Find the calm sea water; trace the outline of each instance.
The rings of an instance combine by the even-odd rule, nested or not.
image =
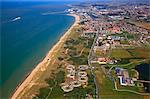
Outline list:
[[[1,19],[0,26],[1,24],[1,63],[0,67],[1,71],[0,76],[1,81],[0,79],[1,96],[4,98],[8,98],[12,92],[16,87],[25,77],[25,75],[33,69],[45,56],[49,50],[57,41],[69,27],[73,24],[74,20],[74,18],[73,17],[62,14],[52,14],[44,15],[41,13],[52,12],[60,12],[65,10],[69,8],[65,5],[69,3],[63,2],[2,2]]]

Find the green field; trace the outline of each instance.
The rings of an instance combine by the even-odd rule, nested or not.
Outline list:
[[[128,49],[128,52],[135,58],[143,58],[150,59],[150,48],[136,48],[134,49]]]
[[[132,56],[127,50],[123,49],[112,49],[111,51],[111,55],[109,55],[113,58],[119,59],[124,58],[132,58]]]
[[[128,46],[129,42],[126,40],[120,41],[121,44],[127,44]]]
[[[150,55],[149,51],[150,53],[150,48],[140,48],[126,49],[116,48],[118,49],[112,49],[111,52],[110,57],[117,59],[150,59]]]

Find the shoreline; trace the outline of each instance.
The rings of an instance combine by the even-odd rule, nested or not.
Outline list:
[[[68,14],[66,15],[73,16],[75,19],[75,21],[71,27],[70,25],[70,27],[60,38],[57,42],[57,43],[52,46],[52,47],[48,52],[43,60],[36,66],[35,67],[32,71],[27,74],[25,75],[27,75],[24,80],[20,82],[20,83],[16,88],[10,97],[10,99],[16,99],[22,92],[23,90],[24,92],[24,88],[25,90],[28,85],[29,87],[30,82],[33,81],[34,76],[36,79],[36,75],[38,72],[42,72],[43,73],[51,62],[51,60],[54,56],[55,53],[53,52],[57,52],[61,47],[64,43],[64,42],[68,37],[70,35],[71,31],[78,23],[80,19],[78,15],[74,14]]]

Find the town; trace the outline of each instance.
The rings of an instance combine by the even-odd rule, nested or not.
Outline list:
[[[109,4],[94,3],[92,4],[84,3],[86,4],[77,5],[73,5],[73,8],[67,10],[71,13],[79,15],[81,19],[80,20],[80,25],[82,25],[82,29],[83,33],[81,36],[87,38],[94,38],[95,40],[93,44],[93,47],[91,47],[91,54],[89,60],[89,66],[92,66],[95,77],[97,80],[96,84],[98,89],[95,90],[100,91],[100,96],[95,97],[97,98],[104,97],[108,99],[110,99],[110,97],[106,96],[107,97],[103,96],[103,91],[107,91],[107,95],[109,95],[109,90],[103,90],[107,87],[105,83],[100,81],[104,80],[103,77],[104,75],[108,78],[107,80],[112,82],[114,85],[114,89],[112,90],[115,90],[119,92],[128,92],[133,93],[139,95],[150,95],[143,90],[147,90],[148,92],[150,85],[150,80],[143,80],[139,75],[139,70],[135,69],[137,65],[142,64],[149,64],[150,60],[150,24],[150,8],[149,4],[141,4],[133,5],[135,4],[128,5],[124,5],[112,6]],[[104,74],[103,74],[98,72],[103,72]]]

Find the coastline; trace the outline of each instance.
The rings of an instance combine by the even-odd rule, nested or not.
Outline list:
[[[51,61],[51,60],[54,56],[56,51],[57,53],[59,50],[67,39],[70,34],[72,29],[77,25],[80,19],[78,15],[72,14],[67,14],[67,15],[75,17],[75,21],[73,25],[65,32],[55,45],[53,45],[53,46],[46,55],[44,59],[36,66],[35,67],[31,72],[32,73],[28,74],[26,78],[18,85],[14,91],[14,92],[10,98],[11,99],[15,99],[19,98],[19,95],[23,93],[25,93],[26,90],[24,89],[31,88],[33,84],[31,84],[37,80],[33,79],[34,78],[38,79],[36,78],[38,78],[36,74],[39,72],[41,73],[45,73],[43,72],[48,68],[50,63],[55,61]]]

